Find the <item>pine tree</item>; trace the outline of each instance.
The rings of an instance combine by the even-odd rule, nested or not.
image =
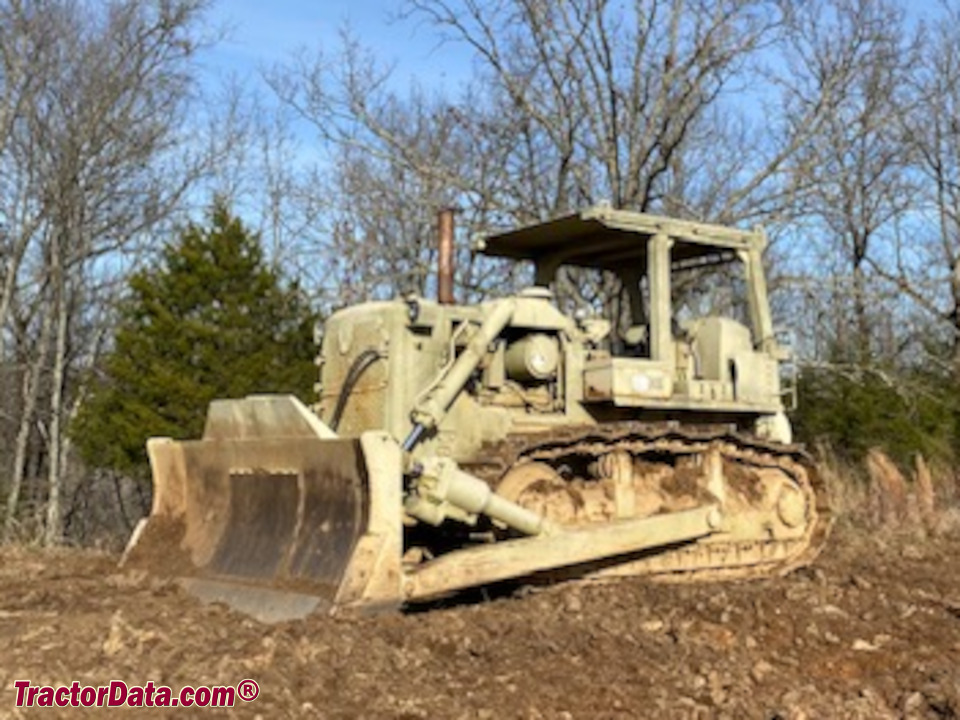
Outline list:
[[[165,247],[158,267],[135,274],[129,282],[130,295],[121,309],[113,350],[106,358],[90,396],[72,426],[73,438],[88,465],[140,476],[147,468],[145,442],[148,437],[198,438],[201,434],[208,402],[216,398],[238,398],[248,394],[270,392],[291,393],[309,402],[316,373],[312,338],[315,318],[295,283],[285,284],[282,278],[265,264],[259,238],[243,226],[222,201],[216,201],[210,211],[208,228],[191,223],[179,235],[177,243]]]

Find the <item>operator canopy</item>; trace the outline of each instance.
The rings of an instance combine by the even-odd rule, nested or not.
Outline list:
[[[738,251],[764,247],[766,240],[763,230],[744,231],[721,226],[673,219],[637,212],[614,209],[608,205],[603,204],[547,221],[481,237],[474,244],[474,250],[488,256],[532,261],[537,264],[538,278],[551,274],[561,265],[567,265],[621,272],[627,267],[642,268],[646,266],[649,239],[657,235],[665,235],[675,240],[671,255],[674,267],[710,265],[726,262],[735,258]]]

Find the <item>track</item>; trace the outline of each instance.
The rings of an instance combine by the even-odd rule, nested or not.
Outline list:
[[[484,448],[484,463],[466,466],[496,488],[511,470],[532,463],[546,464],[567,482],[564,492],[574,497],[573,504],[584,506],[585,489],[599,481],[586,477],[602,458],[615,452],[628,453],[640,469],[672,467],[671,476],[658,490],[667,502],[658,512],[668,512],[685,499],[693,505],[711,498],[702,481],[702,471],[683,469],[702,467],[706,453],[718,453],[722,461],[724,484],[731,494],[724,510],[738,530],[712,536],[706,540],[629,558],[598,571],[594,575],[644,575],[674,581],[737,579],[782,575],[812,562],[825,544],[832,521],[826,490],[815,465],[803,448],[768,442],[732,429],[728,426],[630,422],[593,426],[565,428],[550,432],[518,435]],[[763,477],[781,476],[780,483],[794,487],[803,497],[802,521],[789,533],[770,532],[771,521],[757,522],[754,518],[763,517],[750,505],[764,496]],[[592,497],[603,497],[596,489]]]

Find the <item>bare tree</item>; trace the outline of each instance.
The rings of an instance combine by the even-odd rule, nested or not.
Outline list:
[[[340,53],[300,54],[267,78],[279,98],[314,127],[328,152],[330,182],[323,189],[335,198],[335,219],[326,229],[339,264],[331,278],[346,280],[353,298],[374,286],[384,293],[423,288],[430,261],[433,210],[444,205],[459,206],[467,233],[545,218],[605,199],[617,206],[737,224],[795,217],[800,183],[814,184],[809,175],[796,170],[854,82],[848,56],[816,58],[815,42],[797,32],[811,29],[824,2],[808,9],[773,0],[643,0],[627,7],[601,0],[511,0],[491,5],[470,0],[410,0],[404,17],[425,22],[446,41],[470,48],[475,75],[457,94],[397,89],[389,68],[345,32]],[[608,304],[620,292],[620,278],[567,272],[560,283],[581,304]],[[479,290],[493,277],[504,278],[502,267],[464,260],[461,283]]]
[[[516,172],[499,194],[507,204],[531,203],[545,214],[605,198],[617,207],[670,211],[732,221],[752,213],[745,206],[753,194],[776,175],[790,149],[755,146],[754,153],[738,153],[726,177],[722,194],[706,207],[695,187],[708,184],[715,193],[720,187],[707,181],[710,169],[718,159],[732,159],[722,151],[730,138],[721,123],[733,110],[724,102],[744,93],[750,81],[752,62],[782,36],[785,17],[776,3],[749,0],[676,2],[648,0],[627,8],[602,0],[500,3],[492,13],[483,3],[416,0],[410,4],[414,14],[427,17],[451,38],[473,48],[481,63],[481,81],[491,86],[495,100],[482,120],[506,122],[518,141],[505,148]],[[711,155],[711,163],[692,156],[695,150]]]
[[[841,355],[835,360],[870,365],[875,355],[874,325],[893,310],[883,303],[882,289],[870,276],[872,251],[884,253],[906,213],[916,206],[916,181],[911,169],[911,148],[905,137],[902,120],[912,102],[908,82],[916,62],[917,42],[909,34],[903,9],[888,0],[823,0],[813,3],[797,25],[796,76],[810,79],[808,104],[824,96],[828,85],[835,87],[832,107],[795,160],[796,186],[801,188],[799,211],[806,216],[813,246],[820,250],[819,274],[829,265],[834,281],[829,311],[834,327],[834,349]]]
[[[45,542],[58,543],[62,533],[63,480],[70,453],[68,425],[83,399],[83,372],[96,357],[107,331],[96,305],[105,299],[97,287],[108,287],[122,265],[122,255],[179,211],[187,192],[206,172],[210,148],[197,146],[187,132],[193,81],[192,59],[198,48],[198,26],[205,0],[114,0],[94,8],[68,0],[39,0],[26,6],[15,0],[0,3],[0,16],[21,14],[30,21],[3,28],[11,34],[6,51],[20,46],[35,48],[36,85],[17,107],[7,143],[1,145],[0,202],[13,248],[0,289],[5,303],[0,334],[11,337],[39,331],[32,357],[23,357],[21,395],[13,465],[9,470],[5,531],[9,536],[15,520],[28,465],[45,470]],[[32,437],[42,461],[31,463],[26,456]],[[49,381],[48,390],[40,391],[41,374]],[[14,308],[23,320],[10,322]]]
[[[7,323],[20,270],[30,243],[39,226],[39,206],[28,192],[16,192],[31,184],[35,169],[30,147],[14,147],[14,137],[17,126],[42,89],[43,79],[48,74],[56,41],[55,29],[44,22],[43,13],[32,4],[13,0],[0,5],[0,156],[4,159],[5,171],[0,174],[0,255],[4,260],[0,268],[0,363],[5,362],[8,336]]]
[[[913,153],[914,169],[920,193],[913,217],[900,228],[886,262],[875,262],[874,271],[891,283],[894,289],[924,311],[928,321],[932,321],[924,346],[935,349],[939,341],[947,350],[947,363],[953,377],[960,377],[960,120],[960,10],[944,2],[923,48],[920,62],[912,76],[913,104],[904,116],[903,128],[906,144]]]

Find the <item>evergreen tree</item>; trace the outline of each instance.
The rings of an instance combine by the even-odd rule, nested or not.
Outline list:
[[[952,462],[956,452],[953,441],[955,435],[954,414],[957,403],[957,394],[949,379],[917,368],[907,368],[882,374],[877,371],[863,371],[853,374],[809,368],[800,375],[798,408],[793,419],[798,441],[811,443],[819,439],[827,441],[842,458],[859,463],[871,447],[880,446],[897,462],[909,467],[916,452],[922,453],[929,459]]]
[[[179,235],[178,242],[165,248],[158,267],[139,272],[130,279],[130,297],[120,309],[121,317],[112,353],[106,358],[101,375],[71,429],[80,452],[89,465],[138,475],[146,469],[145,441],[149,437],[198,438],[202,433],[207,405],[215,398],[237,398],[254,393],[291,393],[309,401],[316,376],[313,341],[314,316],[295,283],[285,284],[279,274],[265,264],[259,238],[246,229],[221,200],[215,202],[209,214],[209,228],[190,223]]]

